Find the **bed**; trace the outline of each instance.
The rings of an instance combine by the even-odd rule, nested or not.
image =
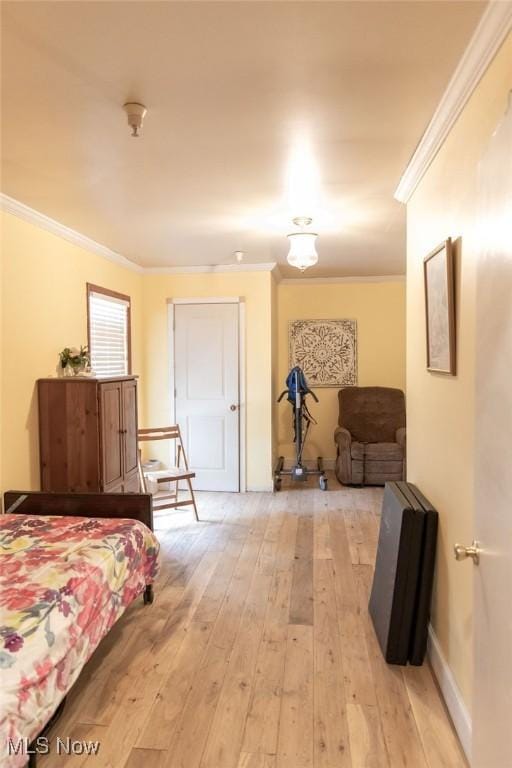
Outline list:
[[[28,759],[27,747],[45,728],[79,675],[82,668],[102,639],[133,600],[142,594],[146,603],[152,602],[152,585],[158,570],[158,542],[152,530],[151,497],[145,494],[60,494],[9,492],[4,497],[5,513],[0,519],[0,765],[11,768],[25,765]]]

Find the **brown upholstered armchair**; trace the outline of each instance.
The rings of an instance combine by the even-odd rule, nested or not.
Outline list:
[[[337,448],[336,475],[341,484],[348,485],[384,485],[386,481],[405,479],[406,445],[406,418],[404,393],[398,389],[382,387],[347,387],[339,391],[339,425],[335,431],[334,438]]]

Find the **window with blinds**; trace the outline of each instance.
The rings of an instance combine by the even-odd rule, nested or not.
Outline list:
[[[126,375],[130,373],[130,297],[104,290],[97,287],[88,286],[89,340],[89,347],[91,358],[91,366],[96,376],[109,376]]]

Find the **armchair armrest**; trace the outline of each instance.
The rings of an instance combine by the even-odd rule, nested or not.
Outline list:
[[[396,442],[401,446],[403,454],[403,460],[402,479],[405,481],[407,478],[407,462],[406,439],[406,427],[402,427],[396,430]]]
[[[405,427],[401,427],[396,430],[396,438],[395,436],[396,442],[402,447],[405,457],[406,445],[406,429]]]
[[[337,447],[336,474],[338,481],[346,486],[352,484],[352,471],[351,448],[352,437],[349,431],[343,427],[339,426],[335,429],[334,436],[334,440]]]
[[[350,450],[350,447],[352,440],[350,432],[344,427],[339,426],[335,429],[334,436],[334,440],[337,446],[339,451],[346,449]]]

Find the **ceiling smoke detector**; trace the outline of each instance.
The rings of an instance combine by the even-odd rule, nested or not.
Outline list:
[[[142,127],[144,118],[147,113],[147,109],[143,104],[135,102],[129,102],[122,105],[127,115],[128,123],[132,130],[132,137],[139,137]]]

